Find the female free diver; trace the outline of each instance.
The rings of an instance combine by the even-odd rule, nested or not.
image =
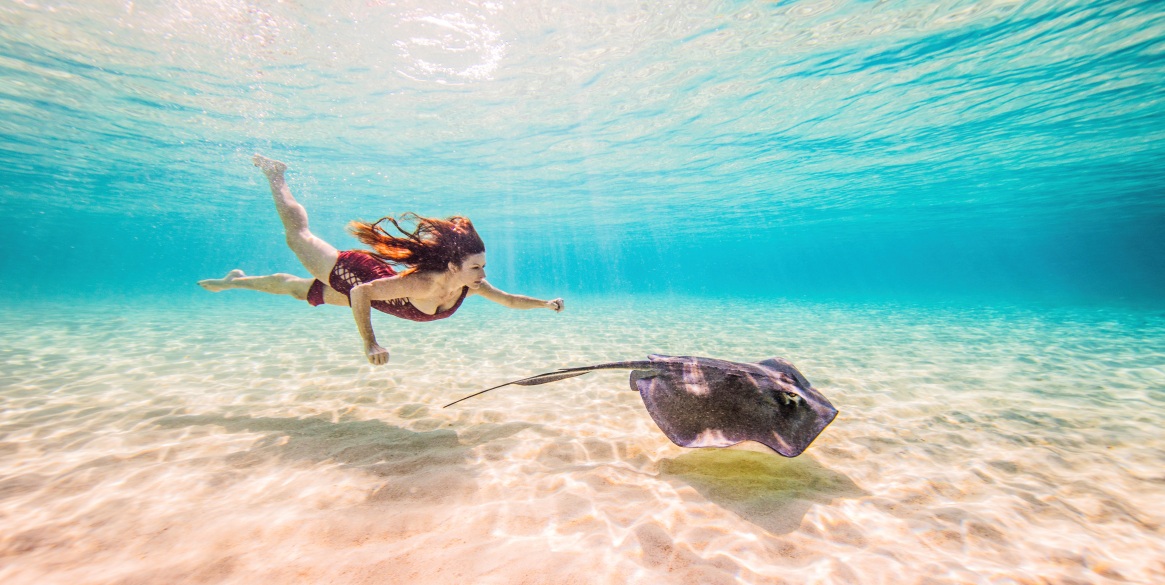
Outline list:
[[[339,251],[309,231],[306,210],[294,198],[283,177],[288,165],[256,154],[252,162],[266,174],[285,231],[287,244],[314,279],[303,278],[283,273],[261,276],[248,276],[236,268],[222,278],[198,281],[200,286],[213,292],[231,289],[246,289],[291,296],[315,306],[322,304],[350,306],[370,364],[381,365],[388,363],[390,351],[378,344],[371,323],[371,308],[402,318],[417,321],[432,321],[449,317],[459,308],[466,297],[475,294],[507,307],[517,309],[547,308],[560,313],[565,306],[561,298],[548,301],[506,293],[491,286],[485,279],[485,246],[468,218],[456,216],[442,220],[406,214],[401,219],[415,220],[416,228],[410,232],[401,227],[396,218],[388,216],[374,223],[352,221],[348,230],[372,249]],[[401,235],[391,235],[381,225],[382,221],[391,223]],[[392,265],[406,268],[399,273]]]

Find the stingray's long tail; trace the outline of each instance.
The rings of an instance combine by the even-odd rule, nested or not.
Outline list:
[[[544,384],[583,375],[591,371],[605,369],[649,369],[653,366],[652,362],[644,361],[627,361],[572,368],[565,368],[555,372],[541,374],[509,382],[474,393],[447,404],[443,408],[448,407],[468,399],[505,386],[514,385],[528,386]]]
[[[542,384],[564,379],[580,376],[589,372],[587,371],[582,371],[578,372],[558,372],[542,374],[519,380],[506,383],[477,392],[464,397],[443,406],[445,408],[495,389],[510,385],[523,385],[525,386]]]

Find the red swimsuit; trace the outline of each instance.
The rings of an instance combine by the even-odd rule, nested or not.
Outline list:
[[[388,265],[367,253],[359,250],[340,251],[338,259],[329,277],[329,286],[348,297],[352,288],[359,284],[396,275],[395,271]],[[463,287],[461,294],[454,306],[432,315],[426,314],[417,309],[407,298],[394,299],[389,301],[373,300],[371,306],[379,311],[405,319],[421,322],[433,321],[449,317],[460,307],[468,292],[468,287]],[[313,307],[324,303],[324,283],[317,279],[312,283],[306,299]]]

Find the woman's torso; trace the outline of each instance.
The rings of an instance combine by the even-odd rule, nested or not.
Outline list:
[[[372,301],[372,308],[402,318],[415,321],[432,321],[449,317],[458,309],[468,294],[468,286],[450,291],[440,291],[432,275],[422,274],[411,274],[406,277],[424,279],[435,294],[394,299],[386,301]],[[329,279],[331,287],[347,297],[352,287],[361,283],[397,275],[393,268],[365,252],[357,250],[342,251]]]
[[[431,297],[408,297],[407,299],[411,305],[421,312],[428,315],[433,315],[451,310],[459,305],[467,294],[467,288],[463,287],[460,289],[455,289],[443,295],[437,294]]]

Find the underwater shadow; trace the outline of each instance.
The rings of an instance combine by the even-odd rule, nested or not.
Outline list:
[[[859,497],[867,494],[845,475],[825,467],[806,455],[791,459],[772,454],[735,450],[703,449],[660,461],[661,476],[680,481],[692,487],[705,498],[773,534],[785,534],[798,529],[805,514],[815,504],[827,504],[839,498]]]
[[[477,491],[469,463],[472,444],[463,443],[456,432],[443,429],[419,432],[390,425],[378,420],[334,422],[312,418],[284,418],[212,415],[163,416],[153,422],[163,428],[211,425],[222,427],[228,432],[249,432],[270,433],[249,449],[226,456],[226,463],[236,469],[244,469],[275,460],[320,462],[335,461],[345,468],[362,470],[384,478],[385,482],[369,496],[369,501],[413,500],[443,501]]]

